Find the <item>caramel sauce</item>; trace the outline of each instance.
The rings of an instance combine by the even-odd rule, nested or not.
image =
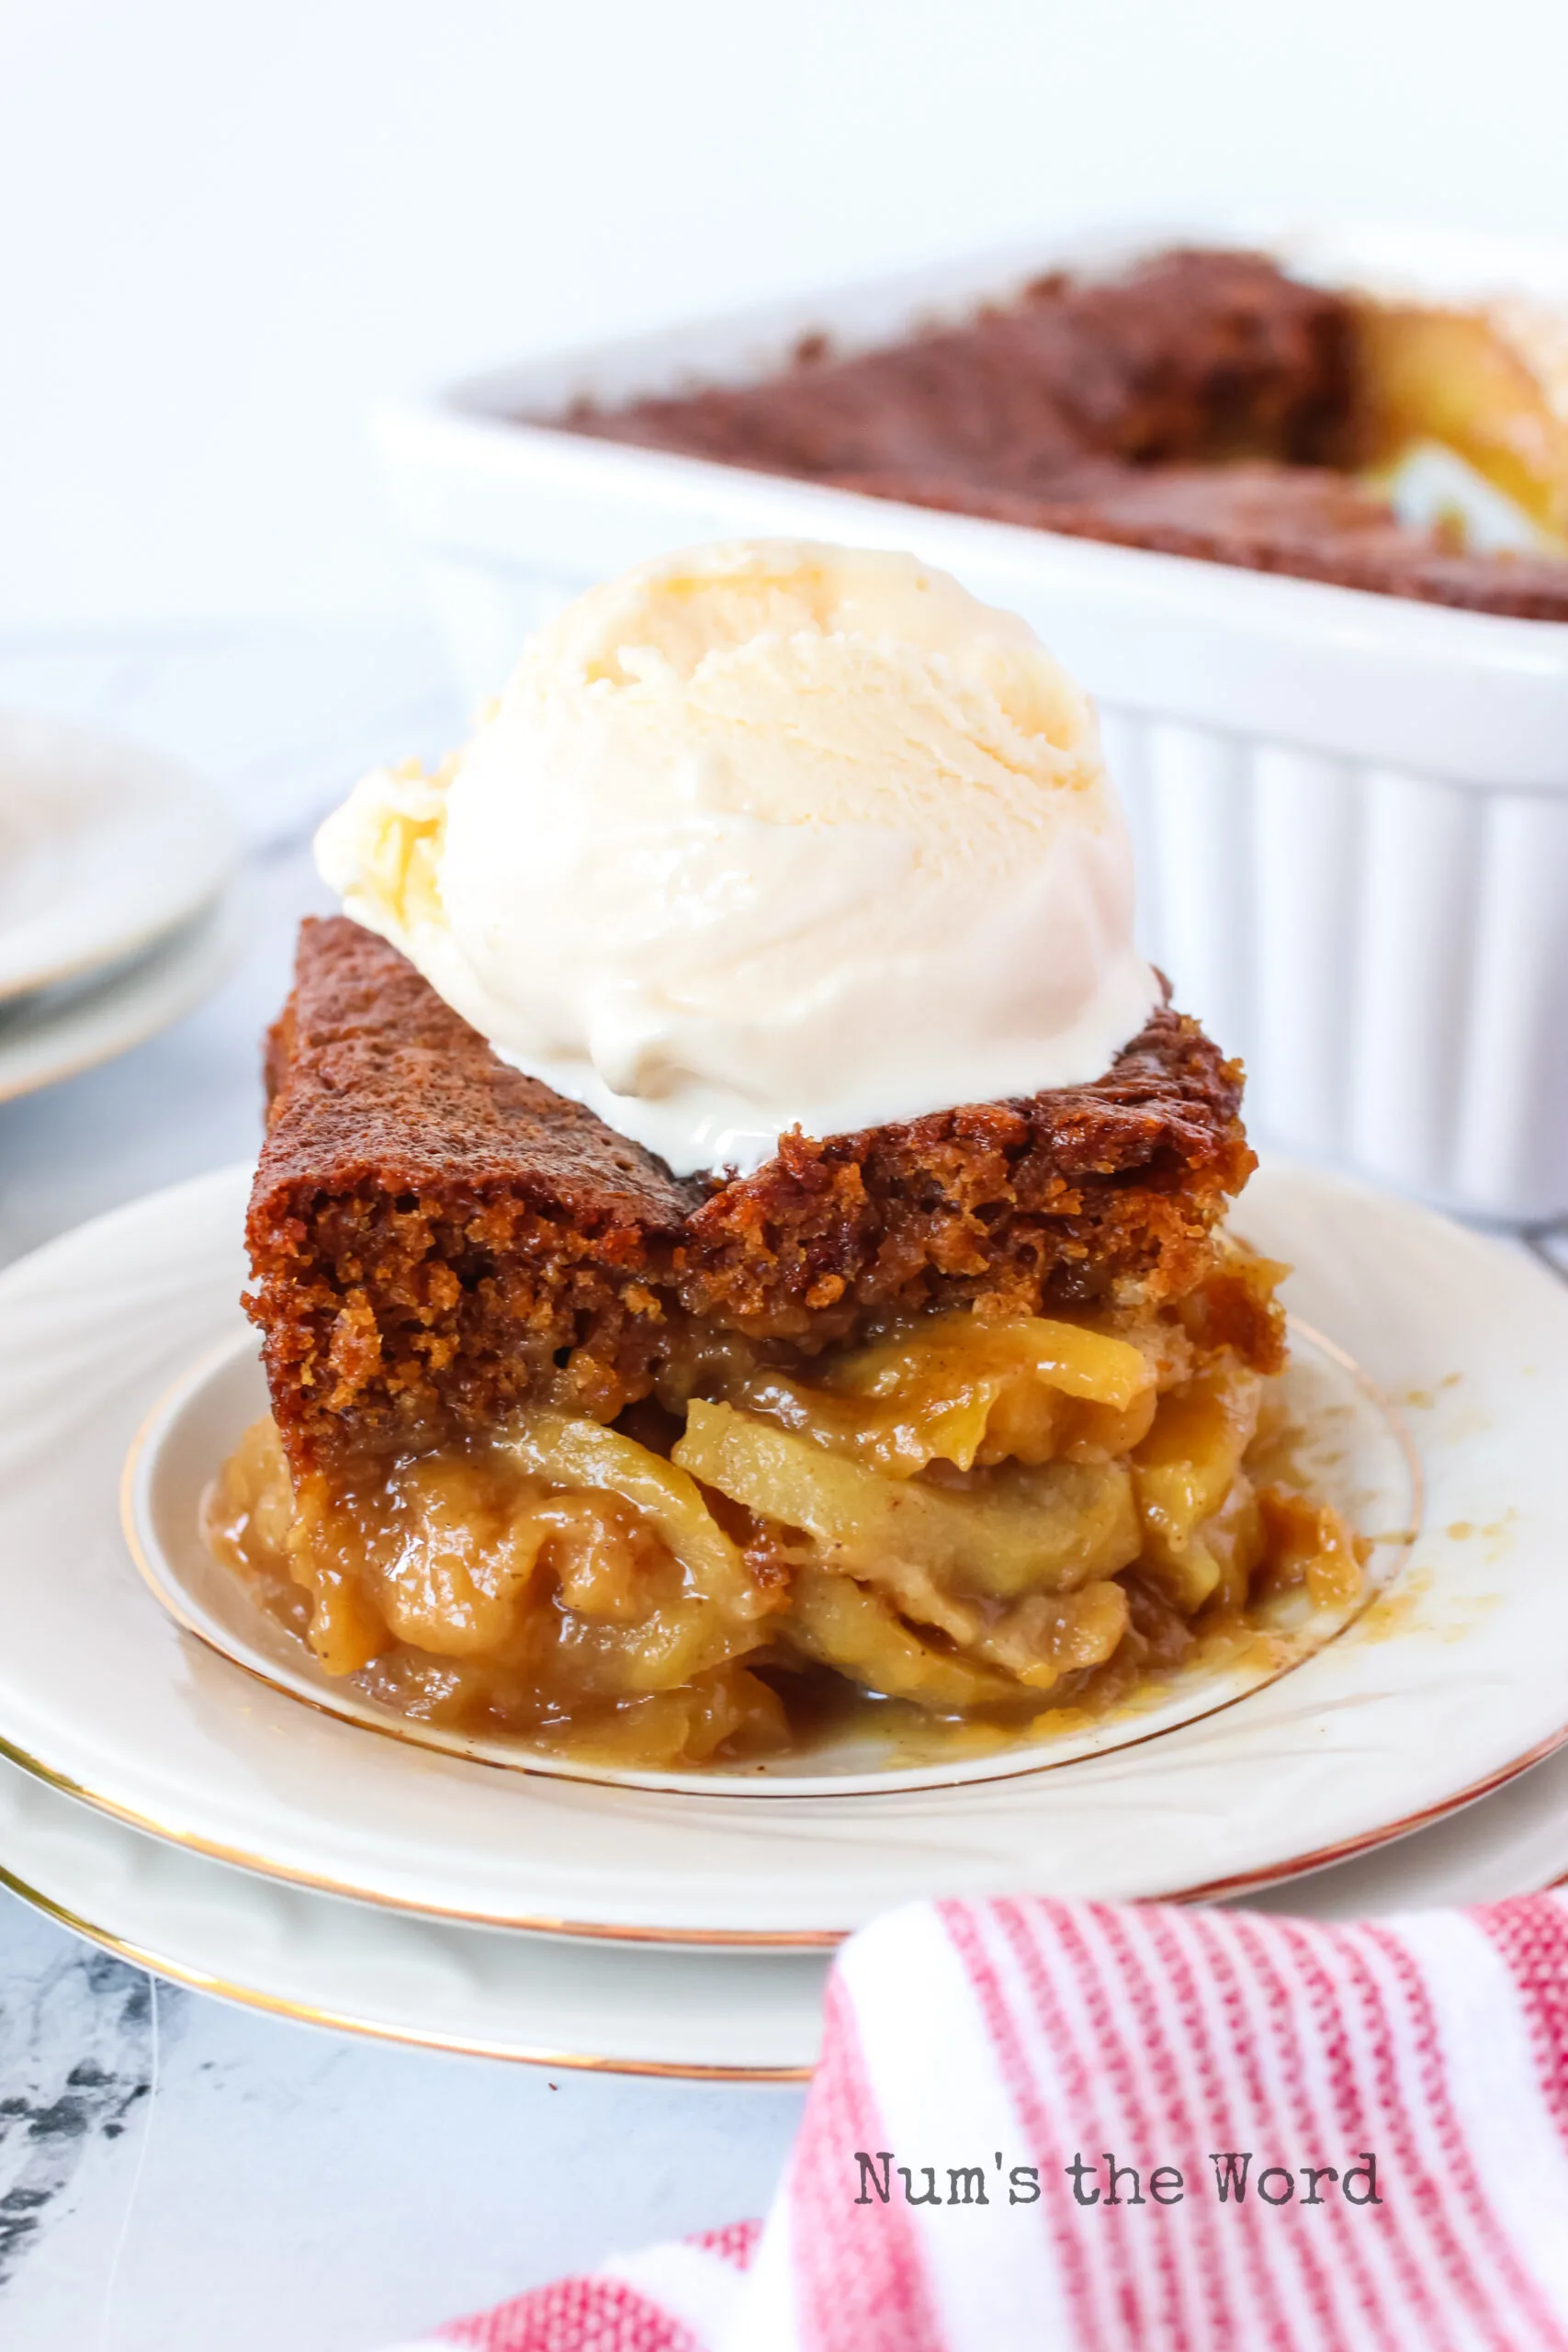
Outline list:
[[[1265,1383],[1228,1344],[1200,1350],[1175,1317],[1126,1324],[945,1315],[915,1320],[852,1352],[791,1363],[737,1340],[693,1339],[667,1364],[655,1396],[607,1424],[546,1404],[500,1429],[332,1482],[314,1473],[294,1488],[272,1422],[250,1430],[204,1498],[208,1544],[332,1674],[406,1717],[629,1766],[654,1768],[808,1753],[827,1741],[867,1734],[899,1757],[975,1753],[1141,1706],[1178,1668],[1231,1664],[1269,1642],[1277,1596],[1293,1590],[1318,1611],[1355,1597],[1363,1549],[1328,1506],[1260,1475],[1279,1451]]]

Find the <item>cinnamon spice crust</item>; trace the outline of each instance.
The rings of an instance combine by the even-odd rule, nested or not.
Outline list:
[[[1239,1282],[1229,1296],[1212,1231],[1255,1164],[1238,1117],[1242,1075],[1187,1017],[1162,1008],[1099,1081],[1008,1102],[974,1105],[825,1140],[786,1135],[774,1159],[746,1180],[683,1182],[585,1110],[503,1064],[390,945],[343,917],[303,923],[293,992],[267,1046],[268,1119],[246,1225],[254,1283],[246,1306],[261,1330],[273,1407],[295,1476],[490,1426],[553,1378],[579,1408],[606,1419],[649,1391],[660,1362],[695,1322],[807,1351],[849,1339],[878,1320],[935,1304],[1032,1313],[1089,1301],[1131,1314],[1204,1294],[1204,1315],[1235,1317],[1234,1341],[1264,1370],[1281,1361],[1278,1327]]]

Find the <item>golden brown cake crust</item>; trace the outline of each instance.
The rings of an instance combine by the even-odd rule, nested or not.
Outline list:
[[[1158,1011],[1100,1080],[1015,1102],[968,1106],[819,1142],[794,1133],[782,1139],[779,1155],[751,1177],[718,1188],[688,1221],[682,1295],[694,1312],[802,1337],[813,1318],[829,1333],[840,1302],[881,1313],[922,1306],[936,1297],[992,1295],[1024,1308],[1136,1292],[1153,1299],[1182,1295],[1210,1267],[1209,1227],[1255,1164],[1238,1120],[1242,1077],[1190,1020],[1166,1007]]]
[[[355,922],[338,917],[301,924],[295,991],[267,1042],[268,1129],[263,1167],[274,1187],[328,1182],[333,1190],[353,1190],[367,1175],[383,1191],[508,1182],[596,1231],[620,1223],[675,1228],[697,1197],[634,1144],[616,1136],[589,1112],[501,1061],[393,947]]]
[[[584,1408],[607,1417],[647,1391],[673,1331],[688,1316],[807,1348],[841,1340],[878,1318],[931,1305],[975,1303],[1026,1311],[1091,1299],[1133,1309],[1182,1298],[1213,1271],[1213,1228],[1254,1164],[1238,1117],[1242,1077],[1189,1019],[1163,1008],[1099,1081],[1010,1102],[969,1106],[823,1141],[788,1135],[776,1158],[747,1180],[683,1182],[585,1110],[502,1064],[392,947],[343,917],[302,925],[294,993],[267,1042],[268,1125],[248,1214],[253,1317],[262,1329],[273,1405],[295,1472],[491,1424],[558,1369]]]

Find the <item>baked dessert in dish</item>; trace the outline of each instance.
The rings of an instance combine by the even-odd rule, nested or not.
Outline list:
[[[1229,1236],[1224,1217],[1254,1163],[1240,1120],[1241,1074],[1124,947],[1109,873],[1124,850],[1087,708],[1031,638],[908,560],[762,545],[656,566],[545,636],[453,775],[376,777],[323,837],[322,861],[355,906],[417,951],[441,993],[390,938],[346,916],[303,926],[293,993],[268,1042],[268,1123],[246,1229],[272,1412],[223,1469],[206,1506],[209,1542],[333,1672],[408,1715],[645,1765],[727,1761],[808,1743],[826,1722],[914,1717],[997,1735],[1125,1701],[1150,1678],[1258,1640],[1270,1595],[1343,1604],[1360,1577],[1357,1542],[1334,1512],[1268,1469],[1285,1341],[1274,1266]],[[699,1165],[729,1032],[699,1023],[690,933],[733,909],[739,842],[748,859],[747,941],[785,925],[749,1003],[747,958],[721,941],[716,965],[756,1069],[794,1074],[853,861],[866,859],[852,933],[892,956],[911,1005],[931,980],[962,993],[943,924],[971,924],[972,862],[1003,939],[1011,903],[1067,921],[1097,873],[1100,916],[1053,966],[1058,999],[1025,1048],[1048,1081],[1030,1091],[851,1122],[909,1076],[835,1049],[841,1123],[752,1136],[732,1117],[728,1164]],[[606,1068],[627,1080],[621,1023],[655,1074],[648,1098],[611,1091],[619,1126],[518,1064],[520,1038],[587,1095],[596,1081],[570,1058],[570,1005],[540,1010],[536,931],[549,922],[550,764],[567,744],[576,766],[581,889],[560,917],[592,933],[591,875],[622,921],[608,809],[636,765],[628,854],[640,876],[652,827],[666,894],[636,1002],[624,968],[583,1019]],[[915,763],[952,763],[931,821],[974,799],[971,825],[929,871],[888,865],[848,743],[908,742],[923,684],[939,698]],[[463,831],[498,788],[529,803],[503,902],[545,891],[512,959],[465,894]],[[782,673],[797,734],[769,771],[753,724]],[[786,805],[808,763],[814,820],[762,831],[758,808]],[[1004,775],[1016,796],[990,870],[985,842]],[[501,828],[477,827],[485,868],[508,867]],[[971,771],[936,723],[964,711]],[[682,887],[705,866],[718,843],[713,906]],[[862,1001],[836,972],[839,1023]],[[895,791],[903,838],[922,818]],[[976,1001],[1012,987],[1011,960]],[[664,1156],[629,1131],[653,1121]]]
[[[1347,453],[1357,345],[1354,313],[1337,293],[1299,284],[1265,256],[1237,252],[1173,251],[1107,280],[1052,273],[959,323],[935,324],[889,345],[840,355],[821,337],[807,339],[789,371],[752,384],[706,387],[604,410],[583,402],[566,419],[577,431],[831,481],[886,469],[1031,489],[1091,455],[1134,463],[1221,461],[1245,456],[1323,464]]]
[[[1518,618],[1568,619],[1568,560],[1547,551],[1479,554],[1465,548],[1462,532],[1450,516],[1422,526],[1399,520],[1381,491],[1333,469],[1242,460],[1224,466],[1178,465],[1132,467],[1090,459],[1034,492],[885,474],[849,480],[843,485],[874,494],[1107,542]]]
[[[885,347],[842,353],[807,337],[791,368],[756,384],[708,386],[608,407],[581,401],[556,422],[568,430],[1053,531],[1521,617],[1568,618],[1568,325],[1516,301],[1463,311],[1303,284],[1265,255],[1204,248],[1159,254],[1109,279],[1053,274],[962,322],[932,325]],[[1452,495],[1419,517],[1397,495],[1404,460],[1436,447],[1450,455]],[[1467,527],[1464,469],[1517,508],[1517,545],[1497,548]]]

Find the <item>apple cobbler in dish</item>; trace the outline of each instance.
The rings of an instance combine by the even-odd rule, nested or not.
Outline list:
[[[530,420],[579,435],[1032,528],[1478,611],[1558,622],[1568,618],[1568,327],[1560,310],[1515,297],[1462,305],[1359,293],[1308,281],[1262,253],[1202,246],[1149,253],[1120,271],[1053,272],[966,314],[931,317],[894,341],[841,344],[809,334],[788,364],[755,380],[716,380],[608,404],[580,398],[566,413]],[[1461,462],[1440,471],[1441,500],[1411,494],[1434,449]],[[1511,504],[1513,545],[1493,544],[1497,502],[1475,494],[1485,484]]]
[[[406,1716],[638,1764],[673,1766],[779,1752],[863,1708],[1021,1730],[1059,1710],[1106,1709],[1160,1674],[1251,1637],[1260,1600],[1287,1584],[1325,1607],[1354,1596],[1359,1545],[1334,1512],[1260,1469],[1285,1350],[1275,1266],[1226,1238],[1223,1217],[1253,1164],[1239,1119],[1240,1077],[1191,1021],[1162,1008],[1096,1082],[814,1141],[795,1132],[752,1176],[682,1180],[587,1111],[502,1061],[392,947],[345,919],[305,924],[294,994],[270,1041],[270,1116],[247,1229],[273,1415],[249,1433],[207,1497],[208,1540],[332,1673]]]

